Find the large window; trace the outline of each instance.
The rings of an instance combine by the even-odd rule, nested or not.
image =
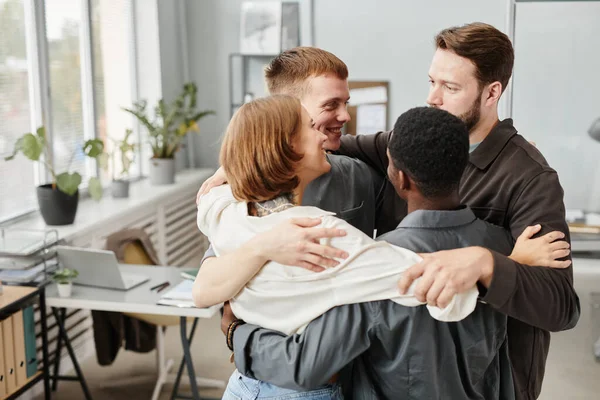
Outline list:
[[[135,121],[120,108],[131,105],[136,98],[135,79],[135,60],[132,23],[132,0],[46,0],[42,2],[22,0],[0,0],[0,157],[0,222],[37,209],[35,185],[48,182],[48,177],[44,170],[21,155],[11,162],[4,162],[3,158],[12,152],[16,139],[24,133],[33,131],[38,125],[45,124],[52,151],[51,162],[58,173],[69,170],[79,172],[84,178],[82,189],[90,176],[100,175],[105,183],[109,182],[113,171],[99,171],[95,162],[85,157],[81,147],[85,140],[96,137],[101,138],[109,151],[113,139],[121,139],[128,128],[137,128]],[[134,166],[130,172],[131,177],[139,176],[141,168]]]
[[[23,0],[0,0],[0,194],[0,219],[9,218],[36,208],[34,173],[32,163],[21,157],[9,163],[3,161],[5,157],[11,154],[17,137],[31,129],[31,124],[29,86],[29,72],[26,47],[25,13]]]

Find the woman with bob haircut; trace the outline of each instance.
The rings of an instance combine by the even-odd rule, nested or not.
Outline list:
[[[325,244],[346,251],[348,258],[338,260],[337,266],[318,272],[270,261],[254,270],[231,264],[228,268],[213,268],[206,264],[199,272],[194,285],[193,294],[196,307],[206,307],[229,301],[234,314],[248,323],[288,334],[300,333],[309,322],[335,306],[388,299],[405,306],[424,305],[413,296],[416,280],[406,294],[400,296],[397,285],[403,271],[422,260],[416,253],[369,237],[332,213],[310,206],[300,206],[306,185],[331,169],[322,146],[327,136],[313,128],[312,120],[297,98],[285,95],[274,95],[244,104],[235,114],[228,125],[221,148],[220,161],[228,178],[228,184],[216,187],[200,197],[197,219],[199,229],[208,237],[217,256],[228,254],[238,249],[253,237],[291,218],[321,218],[321,227],[344,230],[347,235],[324,240]],[[298,392],[246,377],[235,371],[229,382],[223,399],[298,398]],[[469,315],[476,307],[478,290],[475,286],[469,291],[455,295],[447,308],[426,305],[431,316],[441,321],[458,321]],[[336,383],[301,394],[303,399],[337,399],[342,397],[340,388]]]

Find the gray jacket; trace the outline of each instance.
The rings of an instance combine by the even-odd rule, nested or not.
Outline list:
[[[515,399],[506,339],[506,317],[481,302],[469,317],[457,323],[444,323],[431,318],[425,307],[404,307],[390,301],[380,301],[336,307],[310,323],[303,333],[287,337],[280,333],[249,325],[241,325],[234,333],[235,364],[242,374],[280,386],[300,390],[316,388],[326,383],[330,377],[352,362],[342,376],[346,394],[350,390],[354,399]],[[468,207],[455,211],[416,211],[408,215],[397,229],[380,238],[394,244],[421,252],[429,252],[475,245],[487,247],[506,254],[512,250],[510,235],[502,229],[477,219]]]

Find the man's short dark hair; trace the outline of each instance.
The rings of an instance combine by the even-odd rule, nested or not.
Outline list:
[[[477,78],[480,90],[485,85],[498,81],[502,84],[502,93],[506,89],[513,70],[514,60],[514,49],[508,36],[491,25],[478,22],[444,29],[435,36],[436,48],[450,51],[461,57],[469,59],[475,65]]]
[[[450,195],[457,189],[469,158],[469,133],[464,123],[457,117],[443,110],[430,107],[417,107],[409,110],[401,115],[395,123],[392,136],[389,143],[389,150],[393,164],[396,168],[405,172],[415,183],[424,196],[430,198],[438,198]]]

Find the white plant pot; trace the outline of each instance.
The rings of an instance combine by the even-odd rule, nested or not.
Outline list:
[[[129,197],[129,181],[123,180],[113,180],[111,183],[111,191],[113,198],[125,198]]]
[[[72,292],[72,282],[68,282],[70,283],[63,284],[57,283],[57,287],[59,296],[65,298],[70,297]]]
[[[153,185],[158,185],[173,184],[175,181],[175,159],[169,159],[151,158],[150,161],[149,175],[150,179],[150,183]]]

